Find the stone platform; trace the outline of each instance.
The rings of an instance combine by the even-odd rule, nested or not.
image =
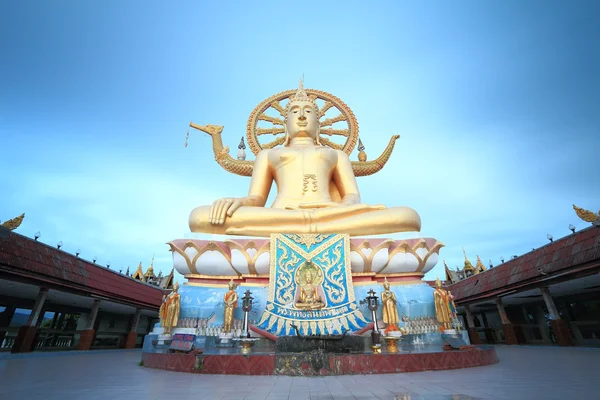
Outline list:
[[[365,337],[354,335],[339,335],[337,336],[322,336],[324,337],[312,336],[305,337],[297,336],[286,336],[278,337],[275,343],[276,353],[301,353],[317,351],[321,351],[327,353],[342,353],[361,352],[365,347]]]
[[[441,351],[439,346],[426,347],[409,352],[376,354],[370,353],[340,354],[330,354],[318,352],[304,353],[255,353],[243,355],[237,352],[194,355],[195,354],[155,353],[142,353],[142,362],[145,367],[174,371],[207,374],[260,375],[317,376],[362,374],[378,374],[445,370],[489,365],[499,363],[494,347],[478,346],[469,350]]]

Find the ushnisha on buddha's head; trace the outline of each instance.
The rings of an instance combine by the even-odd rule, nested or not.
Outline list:
[[[303,87],[303,83],[301,79],[297,93],[291,98],[286,107],[284,122],[284,127],[286,135],[285,146],[288,146],[291,140],[297,137],[301,137],[312,138],[317,145],[320,145],[319,136],[320,127],[318,106],[314,100],[309,97]]]

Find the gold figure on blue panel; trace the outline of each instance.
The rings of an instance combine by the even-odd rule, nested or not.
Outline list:
[[[295,307],[301,309],[313,310],[323,308],[325,304],[323,292],[321,285],[323,281],[323,274],[320,268],[314,264],[311,260],[306,260],[304,264],[297,269],[294,279],[297,286],[296,294]]]

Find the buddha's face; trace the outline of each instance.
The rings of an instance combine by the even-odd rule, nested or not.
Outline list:
[[[319,131],[319,123],[317,113],[313,104],[308,101],[293,101],[290,105],[286,120],[286,127],[287,133],[290,139],[297,137],[309,137],[315,139]]]
[[[307,284],[311,284],[312,282],[312,275],[311,273],[307,273],[305,277],[306,282]]]

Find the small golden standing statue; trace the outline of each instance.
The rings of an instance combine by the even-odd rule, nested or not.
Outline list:
[[[178,294],[179,283],[175,282],[173,286],[173,290],[166,298],[161,306],[160,313],[161,323],[164,329],[164,334],[170,334],[172,328],[177,327],[180,311],[180,294]]]
[[[450,329],[452,321],[452,316],[450,310],[450,297],[448,291],[442,288],[441,282],[438,277],[436,281],[436,288],[434,292],[434,301],[436,313],[436,317],[440,327],[440,331],[443,331],[447,329]]]
[[[238,305],[238,295],[235,290],[236,286],[232,278],[229,283],[229,291],[225,294],[224,298],[224,302],[223,333],[230,333],[232,329],[233,322],[234,316],[234,312]]]
[[[298,286],[298,293],[297,300],[295,304],[296,308],[312,310],[323,308],[325,305],[319,289],[323,279],[322,271],[309,260],[307,260],[302,267],[299,268],[295,275],[295,281]]]
[[[397,301],[394,293],[390,289],[390,284],[386,277],[383,284],[384,290],[381,295],[382,303],[383,322],[387,324],[384,333],[387,336],[389,332],[394,331],[401,331],[397,325],[399,322],[399,318],[397,308]]]

